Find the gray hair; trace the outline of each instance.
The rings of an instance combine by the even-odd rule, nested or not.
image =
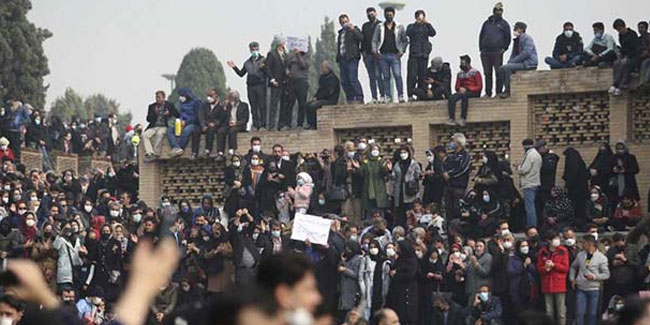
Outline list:
[[[240,93],[236,90],[231,90],[229,93],[229,95],[233,95],[237,100],[238,102],[240,99]]]
[[[456,141],[460,146],[465,147],[466,145],[466,140],[467,142],[465,135],[461,133],[456,133],[452,136],[452,140]]]
[[[273,41],[276,45],[279,44],[285,43],[286,42],[286,38],[282,35],[275,35]]]

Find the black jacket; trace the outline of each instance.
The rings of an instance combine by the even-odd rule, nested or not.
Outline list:
[[[242,77],[247,74],[247,86],[254,86],[267,83],[266,82],[268,74],[266,70],[267,68],[266,63],[266,59],[261,55],[254,59],[251,57],[245,61],[241,69],[235,66],[233,69],[240,77]]]
[[[363,24],[362,26],[363,42],[362,40],[361,50],[363,54],[372,54],[372,40],[376,27],[382,22],[378,19],[373,22],[369,21]]]
[[[552,152],[548,152],[542,156],[542,166],[540,172],[541,189],[550,191],[555,185],[555,182],[557,167],[559,160],[559,156]]]
[[[241,127],[246,127],[247,124],[249,120],[249,107],[248,103],[240,102],[237,108],[236,116],[237,120],[236,122],[236,126]],[[230,116],[230,107],[227,107],[225,111],[226,119],[225,117],[226,124],[229,120]]]
[[[286,63],[284,59],[280,55],[277,50],[270,50],[267,55],[266,64],[269,80],[269,86],[272,87],[274,86],[270,83],[270,80],[275,79],[278,83],[282,84],[286,79]],[[285,58],[286,60],[287,55],[286,53]]]
[[[158,114],[156,111],[156,103],[153,103],[148,106],[148,111],[146,120],[149,124],[147,127],[147,129],[154,127],[156,122],[158,118]],[[171,102],[165,100],[164,106],[165,110],[169,112],[168,118],[177,118],[180,116],[179,113]]]
[[[433,324],[446,325],[460,325],[464,324],[463,318],[462,307],[454,302],[450,302],[450,307],[447,313],[447,322],[445,323],[444,313],[438,309],[434,309],[433,316]]]
[[[511,40],[510,25],[505,19],[499,18],[498,20],[495,16],[491,16],[483,23],[479,38],[479,48],[481,52],[493,52],[506,51],[508,48]]]
[[[438,70],[434,71],[432,67],[430,67],[426,70],[425,79],[430,78],[434,80],[434,84],[419,83],[422,88],[426,90],[431,86],[431,88],[440,88],[440,87],[444,90],[445,94],[449,95],[451,91],[451,71],[449,63],[445,62],[442,68]]]
[[[356,26],[354,26],[353,31],[346,27],[343,28],[338,31],[337,40],[337,54],[336,61],[339,62],[341,58],[348,59],[360,59],[360,47],[364,37],[360,29]],[[344,35],[344,39],[345,38],[343,46],[345,50],[344,54],[341,53],[341,42]]]
[[[407,37],[409,38],[410,47],[409,48],[409,55],[415,57],[428,57],[432,49],[432,45],[428,38],[436,36],[436,31],[430,23],[422,24],[413,23],[408,25],[406,32]]]
[[[639,39],[637,33],[631,29],[627,27],[627,33],[624,35],[619,34],[620,52],[622,57],[635,58],[643,54],[644,50],[645,50],[643,42]]]
[[[221,103],[222,102],[217,103],[213,109],[210,103],[204,102],[199,112],[199,123],[202,128],[207,126],[209,122],[214,122],[217,126],[224,125],[226,122],[227,115]]]
[[[250,235],[254,226],[250,225],[244,229],[240,232],[235,228],[229,232],[229,239],[233,249],[233,253],[232,257],[235,267],[241,266],[243,256],[244,248],[248,249],[250,253],[253,257],[256,265],[262,260],[256,245],[253,241]]]
[[[321,74],[319,80],[319,86],[317,91],[314,97],[318,100],[323,100],[332,102],[337,103],[339,98],[340,92],[340,83],[339,79],[333,71],[328,72],[330,73],[325,74]]]
[[[553,53],[553,57],[557,58],[561,55],[565,54],[571,57],[582,53],[584,47],[582,39],[578,32],[574,31],[571,38],[567,38],[563,33],[557,36],[555,42]]]

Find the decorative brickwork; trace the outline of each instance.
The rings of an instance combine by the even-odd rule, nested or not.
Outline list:
[[[644,95],[636,94],[632,99],[632,107],[633,117],[632,132],[634,141],[644,143],[650,143],[650,95]]]
[[[25,166],[25,170],[28,172],[31,170],[42,170],[42,158],[40,152],[37,150],[26,148],[22,148],[21,153],[21,163]]]
[[[224,163],[217,163],[212,159],[200,159],[193,161],[182,159],[167,161],[161,164],[161,194],[169,196],[174,204],[178,202],[182,199],[186,199],[195,204],[199,204],[203,196],[207,194],[212,195],[216,202],[222,203],[223,199],[221,194],[224,188],[223,175]]]
[[[78,176],[79,166],[79,159],[78,155],[72,154],[64,154],[58,151],[53,151],[49,154],[54,164],[53,168],[54,168],[56,173],[59,174],[63,173],[63,171],[68,170],[73,170],[74,174]]]
[[[336,130],[336,138],[338,143],[343,143],[347,141],[354,141],[363,138],[370,140],[374,140],[375,144],[379,145],[385,155],[392,155],[395,150],[398,150],[401,145],[412,141],[412,131],[410,126],[396,126],[394,127],[359,128],[349,129],[342,129]]]
[[[605,92],[589,92],[585,93],[559,94],[552,94],[536,96],[529,96],[532,109],[532,118],[534,138],[544,138],[549,144],[561,146],[571,146],[592,145],[609,141],[609,95]]]

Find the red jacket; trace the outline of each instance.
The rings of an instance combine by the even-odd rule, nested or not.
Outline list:
[[[542,288],[542,293],[562,293],[566,292],[567,276],[570,268],[569,259],[569,254],[566,248],[562,246],[559,246],[551,253],[547,246],[542,248],[539,253],[537,263],[537,267],[541,278]],[[554,263],[554,268],[547,272],[546,269],[545,264],[548,259]]]
[[[6,148],[8,149],[5,151],[0,150],[0,161],[2,161],[6,156],[9,160],[14,161],[15,159],[14,154],[10,148]]]
[[[458,72],[456,81],[455,90],[458,92],[461,87],[466,88],[470,92],[481,93],[483,85],[482,84],[482,77],[480,72],[474,68],[470,68],[467,72],[462,71]]]

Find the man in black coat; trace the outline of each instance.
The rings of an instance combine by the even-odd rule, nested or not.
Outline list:
[[[428,38],[436,36],[436,32],[432,25],[426,19],[426,13],[422,10],[415,11],[415,22],[408,25],[406,30],[406,34],[409,39],[410,44],[409,49],[409,57],[407,63],[407,93],[409,97],[414,95],[414,90],[421,83],[425,76],[429,59],[429,55],[432,49],[432,45]]]
[[[266,87],[268,72],[267,73],[266,59],[259,53],[259,42],[251,42],[249,45],[251,56],[244,63],[241,70],[231,60],[226,63],[241,77],[247,74],[247,90],[253,121],[253,128],[258,130],[266,128]]]
[[[481,59],[485,76],[485,89],[486,97],[492,97],[493,74],[493,70],[496,75],[496,95],[499,95],[503,90],[503,84],[502,75],[498,72],[503,63],[503,54],[508,48],[511,40],[510,25],[503,17],[503,5],[499,1],[493,9],[493,14],[483,24],[479,37],[479,47],[481,54]]]
[[[229,94],[225,106],[225,114],[226,112],[225,123],[217,131],[217,153],[216,161],[225,161],[224,151],[225,153],[226,138],[228,138],[228,142],[229,154],[232,155],[237,149],[237,133],[245,131],[249,120],[249,109],[248,104],[240,101],[240,96],[238,91],[233,90]]]
[[[280,108],[287,102],[286,89],[287,84],[285,59],[287,55],[286,50],[286,41],[284,37],[280,36],[275,36],[274,41],[276,48],[268,51],[266,63],[269,80],[269,86],[271,95],[270,104],[268,115],[268,129],[271,130],[275,129],[279,130],[283,125],[290,126],[291,122],[291,115],[288,119],[284,116],[279,116]],[[280,119],[278,122],[278,115]]]
[[[418,100],[437,100],[448,99],[450,96],[451,76],[451,72],[449,63],[445,63],[441,57],[434,57],[431,62],[431,66],[427,69],[423,81],[413,90],[413,94],[417,97]]]
[[[149,124],[143,134],[143,143],[145,151],[145,161],[150,161],[160,156],[163,140],[167,134],[168,126],[168,120],[177,118],[179,117],[179,113],[171,102],[165,100],[166,96],[164,91],[159,90],[155,94],[155,102],[148,106],[147,121]]]
[[[372,99],[375,103],[378,99],[378,95],[383,94],[383,85],[381,81],[379,73],[380,73],[379,61],[376,56],[372,52],[372,39],[376,28],[381,22],[376,16],[376,11],[374,7],[370,7],[365,10],[369,20],[362,25],[362,29],[363,39],[361,49],[365,66],[368,73]]]
[[[549,199],[551,195],[551,191],[555,186],[557,167],[560,157],[549,149],[545,140],[541,139],[537,141],[535,146],[542,157],[542,166],[540,172],[540,179],[541,185],[537,193],[535,202],[538,213],[538,215],[542,215],[543,209],[546,203]]]
[[[434,297],[433,302],[433,324],[446,325],[460,325],[464,324],[463,319],[462,307],[454,302],[453,302],[451,298],[451,294],[445,293],[441,293]]]
[[[645,45],[638,37],[637,33],[626,26],[625,22],[621,19],[616,19],[613,25],[614,29],[616,29],[619,35],[620,51],[619,58],[615,61],[613,66],[614,80],[612,87],[609,89],[609,93],[615,96],[621,96],[621,89],[627,89],[630,85],[631,73],[640,65],[641,57],[646,50]]]
[[[329,61],[323,61],[321,64],[321,75],[319,79],[319,87],[312,101],[307,104],[307,118],[309,126],[309,129],[317,129],[317,121],[316,114],[317,110],[326,105],[336,105],[338,102],[340,91],[340,83],[338,78],[333,71]]]
[[[207,158],[210,154],[213,147],[214,138],[219,128],[220,127],[226,124],[226,111],[221,103],[216,89],[213,89],[207,92],[207,101],[204,103],[199,112],[199,123],[202,132],[206,134],[205,145],[205,154]]]
[[[358,78],[358,67],[361,54],[360,49],[363,35],[360,29],[352,23],[346,14],[339,15],[339,22],[342,28],[338,31],[337,42],[337,55],[336,59],[339,64],[341,80],[341,85],[345,92],[348,103],[356,102],[363,103],[363,91]]]
[[[583,42],[579,33],[574,30],[573,22],[565,22],[563,26],[563,33],[556,37],[552,57],[546,57],[545,62],[553,69],[571,68],[582,64]]]

